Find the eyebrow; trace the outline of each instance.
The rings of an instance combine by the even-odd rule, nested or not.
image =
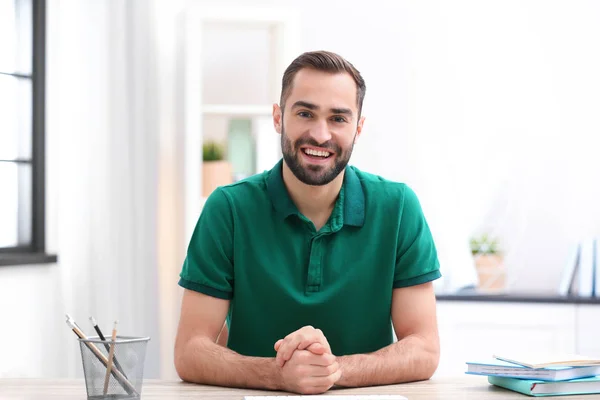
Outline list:
[[[303,107],[301,108],[306,108],[310,110],[319,110],[320,108],[318,105],[304,101],[301,101],[301,100],[294,103],[291,108],[293,108],[291,109]],[[340,114],[352,116],[353,114],[351,109],[347,108],[331,108],[330,111],[335,114]]]

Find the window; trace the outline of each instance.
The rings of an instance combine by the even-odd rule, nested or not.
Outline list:
[[[45,1],[29,0],[0,0],[0,265],[53,262],[57,259],[45,254],[45,159],[44,155],[45,115]]]

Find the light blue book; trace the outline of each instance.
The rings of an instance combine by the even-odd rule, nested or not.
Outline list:
[[[509,377],[523,379],[531,379],[543,381],[561,381],[589,377],[600,376],[600,365],[592,366],[551,366],[543,368],[537,368],[535,369],[520,365],[496,359],[478,362],[467,362],[467,369],[466,374],[476,375]]]
[[[529,380],[506,377],[492,376],[488,376],[488,382],[494,385],[530,396],[549,396],[568,395],[591,394],[600,394],[600,377],[585,378],[573,380],[556,382],[552,382],[537,380]]]
[[[582,243],[579,265],[579,270],[578,295],[581,297],[592,297],[594,293],[594,247],[595,239],[585,239]]]

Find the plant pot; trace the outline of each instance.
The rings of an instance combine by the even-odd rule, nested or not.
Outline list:
[[[474,258],[478,276],[478,289],[485,292],[500,292],[505,290],[506,278],[506,271],[505,269],[502,255],[494,254],[475,254]]]
[[[227,185],[233,182],[231,164],[225,160],[221,160],[217,161],[207,161],[203,162],[202,171],[202,197],[208,197],[217,187]]]

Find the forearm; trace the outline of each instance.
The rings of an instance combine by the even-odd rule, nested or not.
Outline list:
[[[178,374],[184,381],[221,386],[273,390],[279,389],[279,369],[276,365],[274,358],[249,357],[241,355],[225,347],[212,342],[207,338],[196,338],[191,340],[178,352],[175,363]]]
[[[342,370],[342,376],[336,385],[348,387],[354,387],[391,384],[429,379],[436,369],[439,361],[439,348],[436,341],[434,342],[413,334],[374,353],[343,356],[337,358]]]

